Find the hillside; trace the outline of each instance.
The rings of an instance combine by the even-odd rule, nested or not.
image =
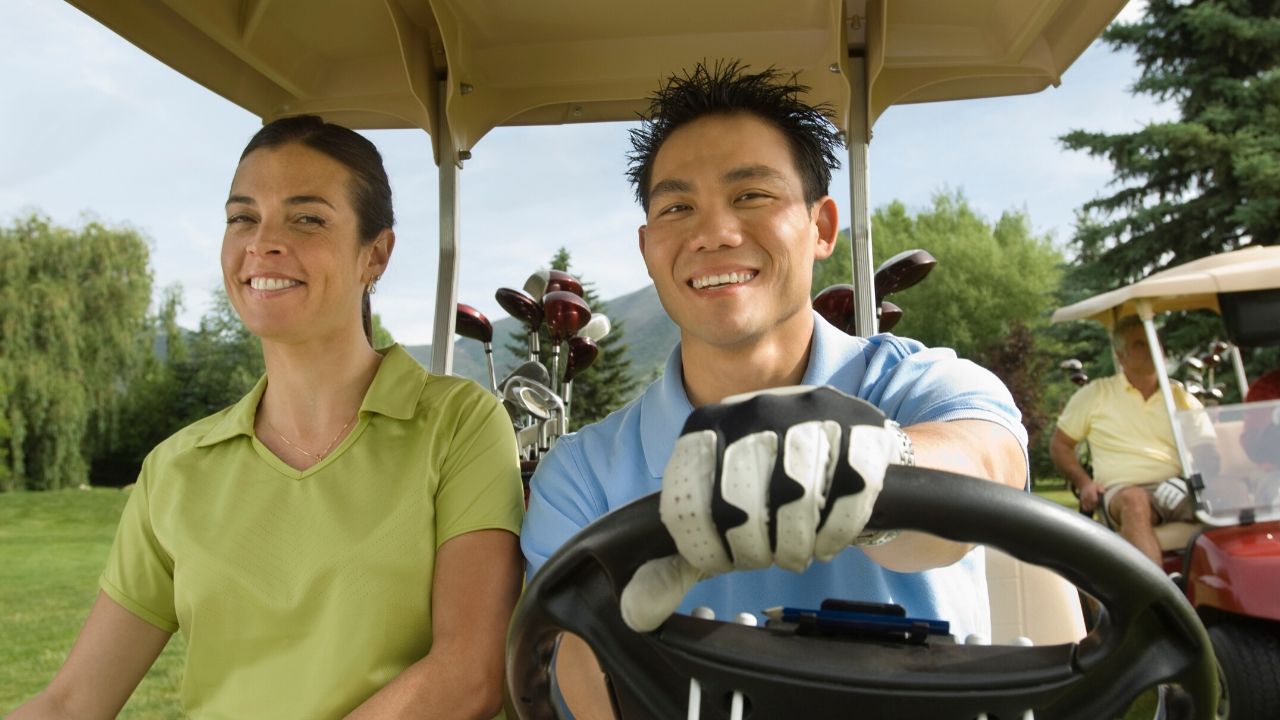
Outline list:
[[[642,389],[661,371],[671,350],[678,341],[678,330],[662,309],[653,284],[639,290],[601,303],[601,307],[592,310],[605,312],[616,327],[622,324],[633,376],[638,380]],[[513,318],[493,319],[495,364],[499,380],[524,359],[509,352],[508,345],[523,346],[525,334],[522,325]],[[454,373],[487,385],[488,381],[483,349],[479,342],[458,338],[455,342]],[[430,366],[431,349],[429,345],[406,346],[407,350],[425,366]]]

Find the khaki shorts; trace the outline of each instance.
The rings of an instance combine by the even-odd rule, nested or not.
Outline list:
[[[1193,511],[1190,497],[1183,503],[1171,512],[1157,505],[1152,498],[1155,489],[1163,483],[1159,482],[1142,484],[1122,484],[1109,486],[1103,490],[1102,504],[1110,524],[1118,526],[1120,522],[1118,517],[1112,513],[1110,505],[1121,490],[1131,487],[1137,487],[1142,489],[1146,492],[1154,515],[1157,519],[1159,524],[1176,521],[1189,521],[1193,519]]]

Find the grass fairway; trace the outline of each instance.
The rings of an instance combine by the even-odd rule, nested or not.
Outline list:
[[[47,684],[62,663],[97,593],[97,578],[102,571],[127,494],[113,489],[0,493],[0,627],[0,715],[5,714]],[[183,715],[177,698],[185,643],[176,634],[121,714],[121,718],[174,718]]]
[[[113,489],[78,491],[0,493],[0,617],[0,716],[42,688],[62,663],[97,593],[97,578],[102,571],[127,494]],[[180,635],[175,635],[119,717],[171,719],[182,715],[178,697],[185,644]],[[1150,691],[1139,698],[1125,720],[1138,720],[1153,717],[1154,693]],[[1064,488],[1036,493],[1074,510],[1075,498]]]

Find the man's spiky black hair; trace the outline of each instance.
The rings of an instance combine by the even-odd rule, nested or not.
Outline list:
[[[672,75],[651,99],[649,108],[642,118],[642,126],[630,132],[633,152],[629,154],[628,178],[634,186],[636,198],[647,213],[653,163],[660,148],[675,130],[695,120],[710,115],[750,114],[770,123],[787,137],[797,169],[803,182],[806,203],[812,204],[827,193],[832,171],[841,166],[836,151],[844,145],[838,131],[829,118],[832,109],[826,104],[811,107],[798,98],[810,88],[797,83],[794,73],[788,77],[773,67],[754,74],[745,73],[748,67],[736,61],[719,61],[709,69],[704,61],[682,75]]]

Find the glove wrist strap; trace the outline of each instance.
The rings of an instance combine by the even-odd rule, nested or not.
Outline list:
[[[892,431],[898,438],[898,450],[897,457],[891,463],[906,466],[915,466],[914,446],[909,436],[904,432],[899,424],[893,421],[886,421],[886,427]],[[900,534],[897,530],[888,530],[886,531],[865,531],[855,539],[854,544],[862,547],[882,545],[892,541]]]

